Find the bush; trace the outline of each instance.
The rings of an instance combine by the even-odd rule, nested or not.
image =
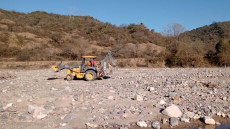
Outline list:
[[[21,50],[18,54],[16,59],[19,61],[29,61],[33,55],[33,52],[31,50],[27,49],[22,49],[24,50]]]

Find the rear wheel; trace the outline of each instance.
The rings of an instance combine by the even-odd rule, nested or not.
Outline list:
[[[92,70],[87,70],[89,71],[86,71],[85,75],[85,79],[88,81],[92,81],[96,79],[96,72]]]
[[[73,78],[72,74],[67,74],[66,79],[68,81],[74,80],[73,79]]]

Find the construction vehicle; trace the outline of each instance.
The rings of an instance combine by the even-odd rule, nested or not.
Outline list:
[[[62,60],[56,67],[55,65],[51,66],[54,71],[57,72],[61,71],[62,70],[67,69],[66,73],[67,71],[66,80],[69,81],[75,79],[73,78],[84,79],[88,81],[92,81],[98,78],[104,77],[110,73],[111,73],[114,68],[114,67],[118,68],[116,63],[111,53],[111,51],[110,50],[106,56],[105,56],[103,60],[101,60],[99,65],[97,66],[93,65],[95,64],[88,65],[86,64],[86,60],[89,59],[90,61],[90,62],[95,60],[96,56],[82,56],[82,63],[78,65],[72,66],[66,65],[62,65]],[[108,71],[107,67],[109,66],[109,71]],[[112,65],[108,62],[110,61],[112,64]]]

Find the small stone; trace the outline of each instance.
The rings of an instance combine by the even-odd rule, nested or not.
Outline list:
[[[222,117],[226,117],[225,113],[222,112],[221,115]]]
[[[221,116],[221,112],[218,112],[217,115],[218,116],[220,117]]]
[[[187,118],[183,118],[183,116],[180,120],[183,122],[188,123],[190,123],[190,120]]]
[[[162,124],[167,124],[168,123],[168,119],[164,118],[162,120]]]
[[[20,99],[17,100],[18,104],[19,103],[23,101]]]
[[[179,119],[175,117],[171,117],[170,120],[170,125],[173,126],[177,126],[179,122],[178,120]]]
[[[109,96],[108,99],[113,100],[115,98],[113,96]]]
[[[227,97],[225,97],[221,98],[225,101],[227,100]]]
[[[67,125],[67,123],[60,123],[60,126],[64,126],[63,127]]]
[[[3,110],[5,110],[13,105],[13,103],[8,103],[7,105],[3,107]]]
[[[195,113],[187,111],[185,114],[188,118],[194,118],[195,114]]]
[[[221,123],[216,121],[215,124],[217,125],[221,125]]]
[[[29,120],[30,118],[29,114],[28,113],[24,113],[20,115],[19,114],[19,119],[22,120]]]
[[[182,116],[182,112],[181,111],[176,105],[172,104],[172,105],[168,107],[162,111],[162,114],[166,115],[170,117],[181,117]]]
[[[97,128],[98,125],[93,124],[89,123],[86,123],[87,128]]]
[[[84,97],[83,94],[81,94],[79,95],[77,100],[80,102],[83,102],[84,101]]]
[[[160,129],[160,124],[157,120],[156,122],[152,122],[151,127],[152,125],[152,128],[156,129]]]
[[[4,110],[2,108],[2,104],[0,102],[0,111]]]
[[[149,90],[150,91],[154,91],[156,89],[154,87],[150,87]]]
[[[127,127],[121,127],[118,129],[130,129]]]
[[[175,92],[170,92],[168,96],[170,97],[174,97],[178,94]]]
[[[68,85],[65,89],[66,92],[71,93],[72,91],[72,90]]]
[[[4,114],[0,115],[0,118],[3,120],[7,120],[8,119],[8,115],[6,113],[2,113]]]
[[[167,103],[163,100],[160,100],[159,104],[162,105],[166,104]]]
[[[212,118],[207,116],[206,115],[203,119],[205,123],[206,124],[211,125],[215,125],[215,120]]]
[[[73,115],[69,114],[65,116],[64,119],[73,119]]]
[[[33,105],[29,105],[28,108],[28,113],[32,114],[33,112],[33,118],[39,119],[43,119],[44,118],[48,115],[48,111],[46,110],[42,107],[35,106]]]
[[[193,118],[194,119],[196,119],[194,120],[200,119],[200,115],[196,114],[195,114]]]
[[[140,121],[136,123],[138,124],[137,125],[140,127],[147,127],[147,125],[145,121]]]
[[[143,97],[140,95],[135,95],[134,100],[141,101],[143,101]]]
[[[53,91],[57,91],[58,89],[52,87],[51,90]]]
[[[78,101],[78,95],[76,93],[73,97],[74,100],[77,101]]]

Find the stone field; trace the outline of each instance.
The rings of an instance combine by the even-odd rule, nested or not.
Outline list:
[[[5,129],[74,129],[87,128],[128,129],[145,127],[158,129],[163,128],[180,128],[180,124],[189,124],[193,121],[199,121],[208,125],[218,125],[223,123],[214,118],[218,117],[222,119],[226,119],[230,117],[230,68],[145,68],[140,69],[122,69],[116,70],[113,74],[106,78],[93,81],[76,80],[68,81],[64,79],[66,75],[65,70],[54,74],[50,69],[32,70],[14,70],[0,69],[0,128]]]

